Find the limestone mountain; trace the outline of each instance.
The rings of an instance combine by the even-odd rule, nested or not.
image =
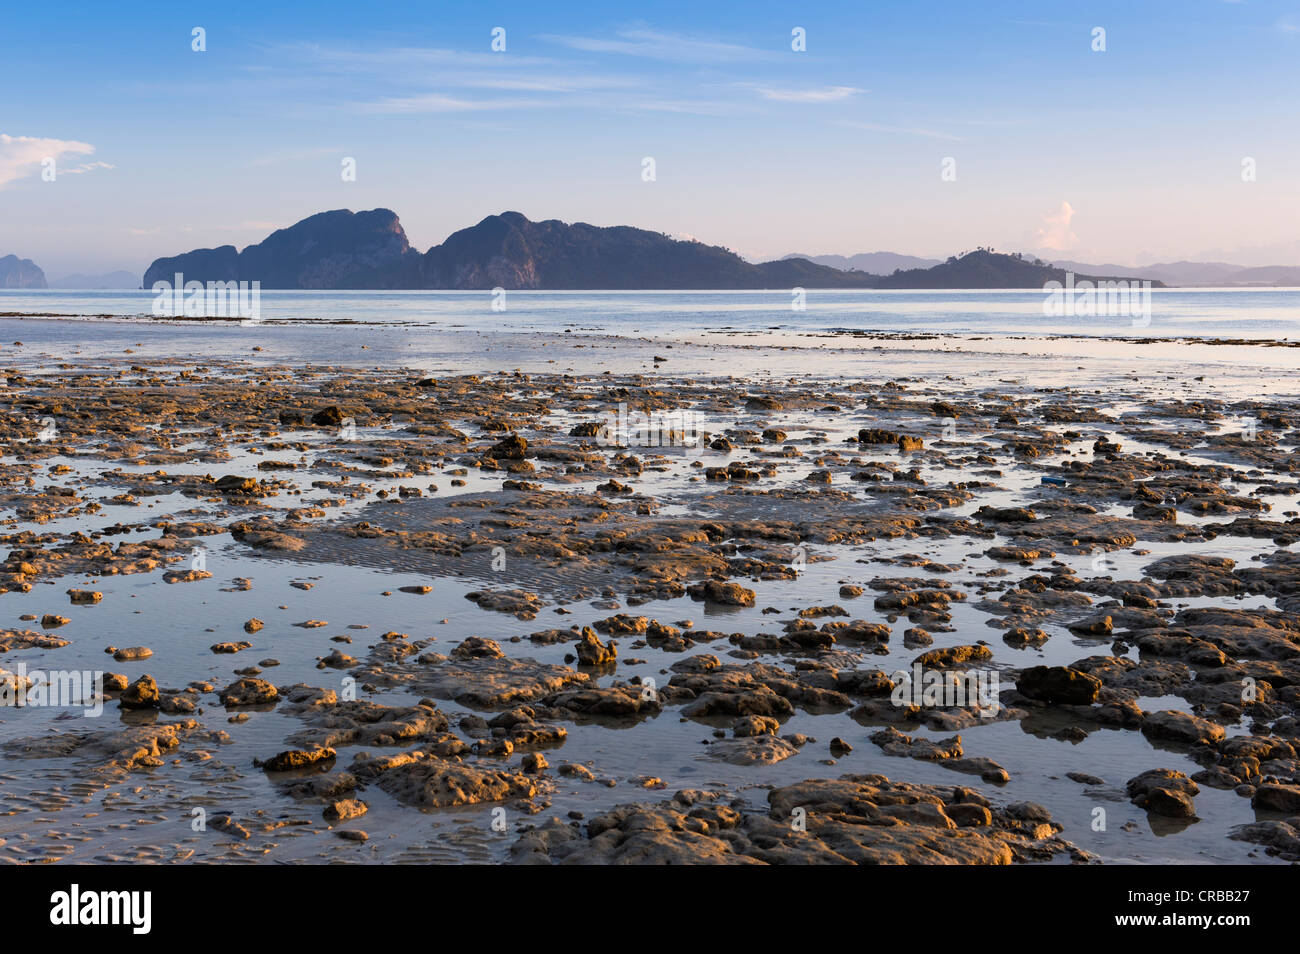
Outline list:
[[[356,213],[344,209],[319,213],[271,234],[263,241],[239,251],[230,245],[198,250],[155,260],[144,274],[143,285],[148,290],[156,281],[174,282],[174,274],[181,273],[186,281],[259,281],[264,289],[385,289],[421,287],[419,276],[420,254],[412,249],[396,215],[385,208]]]
[[[474,226],[457,232],[425,254],[422,266],[425,287],[467,289],[502,287],[509,289],[726,289],[870,287],[873,276],[849,274],[799,259],[752,264],[727,249],[698,242],[675,239],[660,233],[626,226],[604,227],[550,220],[534,222],[516,211],[487,217]]]
[[[726,289],[870,287],[875,276],[844,272],[798,259],[752,264],[726,249],[631,227],[603,227],[550,220],[535,223],[516,211],[494,215],[456,233],[422,255],[411,249],[396,215],[387,209],[365,212],[333,211],[311,216],[239,252],[232,246],[197,250],[153,262],[143,277],[145,289],[180,272],[186,281],[259,281],[265,289],[368,289],[391,288],[458,289]]]
[[[41,268],[29,259],[21,259],[11,254],[0,258],[0,288],[13,289],[43,289],[48,288],[45,275]]]

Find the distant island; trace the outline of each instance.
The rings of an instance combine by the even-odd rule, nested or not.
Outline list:
[[[804,253],[796,253],[784,256],[783,259],[805,259],[811,262],[843,270],[856,270],[879,275],[886,275],[898,270],[931,267],[941,263],[941,259],[925,258],[886,251],[878,251],[869,253],[860,253],[849,256],[837,254],[812,255]]]
[[[11,289],[47,289],[46,277],[42,269],[29,259],[21,259],[11,254],[0,258],[0,288]]]
[[[604,227],[550,220],[535,222],[515,211],[492,215],[423,253],[412,248],[396,214],[384,208],[356,213],[340,209],[311,216],[240,251],[231,245],[197,250],[153,261],[142,279],[146,289],[182,274],[185,281],[259,281],[263,289],[409,289],[484,290],[495,288],[541,290],[931,288],[1041,288],[1049,281],[1064,279],[1064,270],[1021,256],[981,250],[936,265],[879,275],[859,270],[846,270],[796,257],[754,264],[728,249],[626,226]]]
[[[875,287],[882,289],[979,289],[1026,288],[1041,289],[1049,282],[1067,283],[1067,270],[1020,254],[1005,254],[986,249],[978,249],[960,256],[954,256],[933,267],[899,270],[880,279]],[[1075,273],[1074,282],[1134,282],[1135,278],[1121,278]],[[1151,287],[1165,287],[1161,281],[1151,281]]]

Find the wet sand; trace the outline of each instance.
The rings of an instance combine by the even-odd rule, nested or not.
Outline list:
[[[1285,347],[958,338],[696,335],[668,341],[590,334],[426,334],[403,328],[213,327],[5,319],[4,390],[0,669],[108,672],[100,716],[72,703],[0,709],[0,857],[10,861],[722,862],[871,861],[995,863],[1272,862],[1300,858],[1298,513],[1295,452],[1300,416]],[[702,448],[618,446],[598,426],[619,405],[676,420],[698,414]],[[903,672],[995,683],[994,705],[899,701]]]

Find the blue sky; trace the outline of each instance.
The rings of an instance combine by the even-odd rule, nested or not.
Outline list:
[[[452,4],[426,3],[197,4],[9,5],[0,46],[0,253],[33,258],[54,278],[73,271],[142,270],[155,256],[228,243],[242,247],[315,211],[392,207],[421,251],[489,214],[513,208],[531,217],[630,224],[725,245],[749,257],[889,250],[939,257],[982,244],[1065,259],[1123,264],[1212,256],[1250,264],[1300,262],[1300,2],[1197,0],[1111,3],[995,2],[863,3]],[[339,175],[344,157],[356,159],[356,182]],[[191,50],[194,27],[206,30],[206,52]],[[791,50],[793,28],[806,30],[806,51]],[[1092,51],[1094,27],[1105,28],[1106,52]],[[505,52],[491,50],[494,27],[505,28]],[[655,159],[655,181],[642,180],[643,158]],[[1256,181],[1241,181],[1246,158],[1255,160]],[[955,181],[940,176],[945,158],[955,159]],[[46,157],[55,159],[55,181],[41,178]]]

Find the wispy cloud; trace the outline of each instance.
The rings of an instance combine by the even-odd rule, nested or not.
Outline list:
[[[96,147],[80,141],[24,136],[12,136],[0,133],[0,188],[20,179],[37,174],[42,170],[42,163],[47,159],[54,159],[56,172],[61,174],[89,172],[97,168],[113,168],[106,163],[94,162],[68,168],[59,168],[58,163],[65,156],[83,156],[93,154]]]
[[[59,175],[71,175],[82,174],[100,169],[114,170],[116,165],[100,161],[92,161],[94,162],[85,163],[70,167],[59,168],[57,171]]]
[[[434,93],[387,98],[375,102],[358,104],[358,108],[363,112],[385,114],[450,113],[511,109],[534,108],[546,106],[548,101],[537,99],[471,99]]]
[[[607,91],[587,95],[522,98],[467,98],[435,93],[389,98],[375,102],[353,104],[358,111],[371,114],[470,114],[478,112],[572,108],[630,113],[645,112],[664,112],[697,115],[733,115],[744,110],[734,102],[690,97],[652,97]]]
[[[384,75],[399,82],[411,79],[461,75],[465,70],[484,70],[531,69],[563,66],[562,61],[544,57],[533,57],[512,52],[508,55],[433,47],[394,46],[366,48],[303,42],[264,45],[261,49],[274,64],[289,64],[294,71],[305,70],[318,73]]]
[[[760,59],[772,56],[774,51],[721,41],[715,39],[643,28],[617,30],[613,36],[586,36],[551,34],[542,34],[539,39],[584,52],[614,54],[676,62],[718,63]]]
[[[731,101],[696,99],[691,97],[673,98],[661,98],[651,99],[632,99],[621,103],[617,103],[607,98],[603,105],[611,110],[659,112],[666,112],[705,116],[735,115],[746,110]]]
[[[369,98],[348,104],[353,111],[379,115],[460,114],[561,107],[636,109],[636,100],[649,90],[664,93],[664,84],[650,77],[633,75],[624,70],[595,69],[571,56],[559,58],[413,47],[362,49],[294,42],[268,48],[277,64],[270,75],[259,76],[259,83],[278,81],[293,90],[302,88],[331,89],[346,87],[369,90]]]
[[[355,48],[308,43],[290,43],[265,46],[264,50],[282,72],[294,77],[365,77],[374,83],[392,87],[412,86],[562,92],[624,87],[638,82],[635,78],[594,71],[564,59],[509,53],[474,52],[432,47],[401,47]]]
[[[546,93],[571,93],[600,90],[626,89],[645,85],[644,81],[634,78],[603,75],[569,73],[551,76],[527,72],[513,76],[507,75],[463,76],[459,78],[460,84],[468,88]]]
[[[836,125],[868,131],[892,134],[922,137],[957,142],[965,141],[961,137],[930,129],[846,120],[837,122]]]
[[[771,101],[795,103],[822,103],[843,101],[865,91],[858,88],[846,86],[831,86],[822,88],[800,89],[781,89],[765,87],[755,87],[756,92],[763,98]]]

